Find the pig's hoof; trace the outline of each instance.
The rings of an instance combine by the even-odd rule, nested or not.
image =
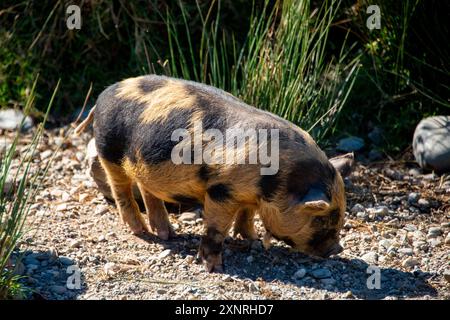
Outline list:
[[[157,232],[156,233],[159,238],[163,240],[168,240],[170,236],[170,232],[166,230],[157,230]]]
[[[134,235],[141,235],[147,232],[148,232],[148,228],[146,227],[144,219],[139,219],[141,218],[137,217],[126,221],[126,222]]]
[[[263,241],[262,241],[264,249],[267,250],[269,250],[271,246],[271,242],[272,236],[270,232],[266,231],[266,232],[263,237]]]
[[[206,271],[210,272],[210,273],[214,272],[219,273],[223,273],[224,271],[223,264],[214,264],[216,263],[206,261],[205,263],[205,267]]]
[[[176,234],[172,227],[169,225],[165,226],[167,227],[161,228],[157,228],[156,231],[156,235],[161,239],[165,241],[172,237],[176,236]]]
[[[205,267],[206,271],[211,272],[223,272],[222,255],[221,253],[217,254],[211,254],[205,255],[205,251],[200,249],[200,251],[198,255],[197,254],[197,258],[199,258],[202,260]]]
[[[233,235],[235,238],[239,238],[245,240],[249,240],[250,242],[256,240],[260,239],[255,231],[239,230],[235,230],[233,234]]]

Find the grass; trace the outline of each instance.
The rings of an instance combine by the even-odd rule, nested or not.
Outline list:
[[[270,111],[299,125],[311,132],[316,139],[322,140],[333,126],[351,91],[358,70],[359,56],[349,60],[344,44],[336,57],[327,56],[326,48],[328,39],[328,32],[341,1],[325,1],[319,9],[311,12],[311,1],[287,1],[276,1],[273,6],[266,0],[262,11],[254,11],[250,19],[250,27],[244,44],[239,50],[232,34],[220,33],[218,27],[220,23],[220,1],[213,1],[206,17],[199,11],[203,31],[199,39],[193,39],[188,28],[189,13],[183,8],[183,3],[179,2],[183,19],[180,27],[168,12],[165,19],[168,30],[168,41],[171,54],[165,66],[168,74],[209,84],[223,89],[241,98],[246,102],[259,108]],[[187,39],[187,49],[180,39]],[[215,9],[216,17],[211,17]]]
[[[437,0],[407,0],[403,1],[387,0],[377,2],[381,12],[381,29],[370,32],[365,27],[366,14],[364,9],[373,2],[366,0],[358,1],[359,9],[353,14],[348,14],[340,18],[350,20],[344,29],[352,31],[352,35],[357,39],[362,55],[361,61],[362,67],[355,84],[354,90],[338,124],[338,129],[363,137],[375,126],[382,128],[386,132],[383,144],[376,147],[394,156],[400,153],[411,144],[414,129],[421,119],[432,115],[447,114],[450,107],[449,99],[450,67],[448,62],[449,46],[443,45],[448,37],[450,28],[444,23],[450,4]],[[348,127],[349,121],[355,124]]]
[[[59,82],[54,91],[46,111],[43,122],[39,124],[34,133],[31,141],[22,154],[17,169],[13,169],[13,160],[17,151],[17,147],[21,134],[21,128],[23,124],[19,128],[11,145],[1,158],[0,163],[0,266],[0,299],[25,298],[27,291],[20,283],[21,276],[17,275],[15,271],[17,266],[20,261],[20,257],[13,262],[10,260],[12,252],[17,248],[19,243],[26,231],[25,225],[28,213],[40,184],[46,173],[46,169],[42,171],[39,167],[38,163],[33,162],[32,156],[36,150],[43,132],[46,121],[52,104],[59,86]],[[23,112],[27,114],[33,104],[36,81],[35,81]],[[6,186],[12,183],[12,187]]]
[[[448,113],[450,81],[449,46],[445,46],[450,30],[446,23],[450,4],[439,0],[378,0],[382,16],[380,30],[367,30],[366,25],[368,0],[316,1],[305,0],[211,1],[162,0],[140,1],[80,1],[83,22],[81,31],[68,30],[65,23],[65,10],[70,0],[32,2],[21,0],[4,0],[0,6],[0,24],[8,27],[0,31],[0,107],[24,107],[36,73],[43,74],[38,83],[34,115],[43,116],[47,102],[59,76],[63,82],[49,121],[58,125],[68,123],[82,104],[87,85],[93,83],[93,97],[97,96],[106,86],[124,78],[149,73],[167,74],[203,82],[222,88],[258,107],[272,111],[302,126],[324,143],[332,135],[354,134],[363,137],[375,126],[381,126],[385,131],[390,151],[399,152],[410,142],[404,136],[409,136],[420,119],[430,115]]]

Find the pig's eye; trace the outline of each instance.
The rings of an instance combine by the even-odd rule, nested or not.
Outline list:
[[[339,209],[333,209],[329,214],[329,215],[324,216],[320,216],[314,217],[312,221],[312,225],[315,229],[324,228],[331,228],[337,225],[338,224],[340,215],[339,214]]]
[[[324,228],[328,225],[328,220],[329,220],[328,216],[318,216],[313,218],[312,225],[315,229]]]
[[[334,226],[335,225],[337,225],[339,221],[340,213],[339,209],[333,209],[335,210],[331,211],[330,216],[330,224]]]

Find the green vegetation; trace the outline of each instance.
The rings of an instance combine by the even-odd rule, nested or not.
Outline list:
[[[309,1],[285,1],[276,3],[270,10],[267,2],[260,14],[252,14],[247,39],[241,50],[237,51],[235,42],[225,32],[219,33],[217,27],[220,22],[220,15],[210,22],[198,12],[203,24],[199,50],[193,46],[194,40],[189,33],[187,12],[181,6],[185,31],[179,31],[170,16],[167,18],[170,52],[169,74],[210,84],[228,91],[250,104],[277,114],[308,129],[316,129],[312,132],[316,138],[322,138],[333,125],[349,94],[355,77],[359,58],[348,61],[344,45],[337,56],[327,60],[325,50],[329,31],[338,7],[338,2],[334,1],[311,13]],[[187,50],[178,42],[182,38],[186,39],[189,45]],[[230,57],[226,52],[233,52]]]
[[[15,273],[15,269],[20,259],[13,262],[10,258],[12,253],[17,247],[21,239],[27,230],[25,224],[30,207],[42,180],[47,170],[40,170],[38,164],[34,162],[32,156],[36,150],[43,132],[45,122],[57,90],[56,88],[48,105],[43,121],[38,127],[34,133],[31,141],[22,154],[21,159],[17,168],[13,168],[12,164],[15,153],[19,151],[16,149],[20,133],[20,129],[18,130],[12,143],[5,153],[0,155],[0,300],[12,298],[21,298],[25,297],[27,290],[19,281],[21,277]],[[36,82],[35,80],[24,109],[25,113],[29,111],[33,101]]]
[[[35,103],[32,110],[35,116],[41,115],[58,78],[62,79],[60,93],[56,98],[50,121],[60,123],[71,121],[70,117],[81,105],[92,82],[93,89],[92,101],[108,85],[126,77],[149,73],[166,74],[200,81],[223,88],[255,106],[269,110],[312,130],[313,135],[325,142],[327,138],[350,134],[365,136],[374,125],[385,129],[385,149],[398,152],[406,146],[416,123],[424,116],[440,113],[448,113],[450,76],[447,16],[450,6],[447,2],[436,0],[377,0],[381,13],[381,30],[368,30],[366,8],[372,3],[366,0],[318,1],[303,0],[243,1],[209,1],[159,0],[145,1],[81,1],[82,30],[67,30],[65,9],[73,2],[64,0],[35,2],[3,0],[0,10],[0,38],[0,107],[24,107],[36,74],[40,73]]]

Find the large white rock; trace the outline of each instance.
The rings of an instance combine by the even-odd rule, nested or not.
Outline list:
[[[25,116],[20,110],[10,109],[0,110],[0,129],[11,130],[16,130],[22,125],[21,130],[26,131],[32,128],[33,124],[32,120],[29,116]]]
[[[450,172],[450,116],[436,116],[423,119],[416,128],[413,139],[413,151],[416,160],[422,168],[434,170],[438,172]]]

